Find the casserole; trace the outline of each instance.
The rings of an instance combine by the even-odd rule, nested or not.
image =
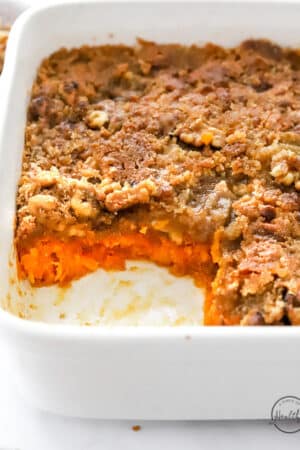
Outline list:
[[[199,419],[268,418],[274,401],[286,393],[297,395],[299,333],[296,328],[249,329],[184,327],[176,328],[131,327],[85,328],[23,321],[1,310],[2,329],[15,353],[17,365],[15,371],[22,392],[40,407],[64,414],[88,417],[178,419]],[[0,134],[1,158],[0,177],[6,180],[0,194],[3,222],[0,251],[3,268],[1,275],[1,295],[4,302],[15,300],[8,297],[10,269],[8,264],[12,245],[16,187],[20,169],[25,116],[30,90],[40,60],[60,47],[111,42],[133,44],[136,36],[161,41],[186,43],[211,41],[228,46],[250,37],[270,38],[283,45],[297,45],[299,4],[264,3],[251,5],[244,3],[189,3],[167,3],[80,3],[55,5],[29,11],[18,20],[9,39],[7,58],[3,74],[3,103]],[[268,13],[270,27],[264,22],[265,13]],[[104,24],[99,33],[99,16]],[[18,75],[25,64],[26,69],[20,78]],[[55,22],[55,36],[50,32]],[[43,40],[37,38],[43,29]],[[289,29],[285,30],[284,24],[288,21]],[[167,14],[172,7],[172,17]],[[163,17],[163,22],[159,22],[158,16]]]
[[[158,308],[146,289],[152,283],[160,293],[155,295],[169,312],[176,303],[174,325],[197,324],[197,316],[184,311],[190,295],[185,296],[156,278],[154,263],[169,270],[169,277],[186,285],[188,277],[194,279],[195,287],[205,289],[204,325],[298,325],[300,320],[299,197],[299,117],[300,62],[297,50],[281,47],[267,40],[246,40],[236,47],[228,49],[209,43],[202,47],[176,44],[159,44],[139,39],[134,47],[122,45],[98,46],[59,50],[44,60],[38,71],[28,108],[22,168],[18,189],[15,240],[19,278],[27,280],[33,288],[57,285],[65,288],[69,299],[62,297],[52,303],[66,307],[59,315],[66,323],[70,315],[67,310],[76,296],[74,288],[87,273],[94,273],[85,281],[91,284],[100,275],[110,274],[116,288],[112,298],[107,298],[107,287],[93,288],[99,299],[97,318],[100,324],[120,324],[119,320],[134,316],[138,325],[150,309],[155,316]],[[43,301],[32,301],[25,310],[26,295],[22,296],[20,314],[31,317],[30,310],[39,315]],[[122,285],[129,298],[124,307],[113,305]],[[142,260],[152,262],[148,278],[141,273]],[[133,277],[116,285],[114,278],[117,272]],[[138,280],[142,293],[128,294]],[[43,296],[45,291],[38,289],[35,296]],[[112,314],[111,321],[106,320],[110,309]],[[171,324],[167,316],[162,325]],[[173,297],[166,299],[164,290]],[[195,299],[195,307],[203,302]]]

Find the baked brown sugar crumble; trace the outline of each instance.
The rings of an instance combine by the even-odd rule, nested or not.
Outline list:
[[[33,287],[56,284],[64,285],[100,267],[107,270],[124,268],[126,259],[146,259],[169,268],[175,275],[191,275],[197,284],[206,288],[205,323],[211,325],[275,325],[300,324],[300,51],[284,48],[265,40],[248,40],[235,48],[227,49],[211,44],[204,46],[161,45],[140,40],[135,47],[119,46],[84,47],[71,50],[61,49],[42,62],[34,84],[28,112],[22,172],[17,195],[17,222],[15,236],[20,278],[28,278]]]

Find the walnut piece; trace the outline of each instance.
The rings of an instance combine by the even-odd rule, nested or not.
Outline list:
[[[100,129],[104,124],[108,122],[109,118],[107,113],[105,111],[101,111],[95,110],[89,112],[86,120],[89,127],[93,129]]]

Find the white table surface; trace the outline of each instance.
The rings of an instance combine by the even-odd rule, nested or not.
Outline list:
[[[217,449],[240,450],[257,450],[261,449],[286,450],[300,449],[300,433],[286,434],[279,432],[272,424],[265,422],[148,422],[84,420],[61,417],[39,411],[24,402],[15,389],[6,346],[0,342],[0,450],[125,450],[213,450]],[[28,4],[40,4],[49,0],[24,0]],[[132,430],[132,425],[140,425],[141,429],[137,433]]]

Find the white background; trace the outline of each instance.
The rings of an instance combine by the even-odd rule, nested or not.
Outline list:
[[[280,432],[271,424],[267,422],[173,422],[109,421],[83,420],[59,417],[45,412],[38,411],[27,404],[23,400],[15,390],[6,347],[4,343],[0,343],[0,449],[39,450],[151,450],[157,449],[170,450],[208,450],[212,449],[245,450],[256,449],[291,450],[300,448],[300,433],[286,434]],[[24,0],[28,4],[41,4],[48,0]],[[141,430],[137,432],[132,431],[132,425],[141,425]],[[247,401],[247,392],[245,392],[245,401]],[[300,379],[299,381],[299,395],[300,393]]]

